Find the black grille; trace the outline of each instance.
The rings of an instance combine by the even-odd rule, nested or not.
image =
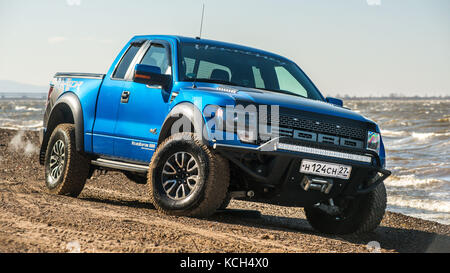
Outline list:
[[[365,140],[366,132],[364,129],[357,128],[340,125],[330,123],[321,121],[316,121],[284,115],[280,115],[279,126],[282,127],[315,132],[324,133],[332,135],[341,136],[361,140]]]

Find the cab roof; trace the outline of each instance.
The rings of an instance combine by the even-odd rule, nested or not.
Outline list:
[[[205,39],[201,38],[201,39],[189,37],[174,35],[141,35],[137,36],[133,36],[132,40],[145,39],[153,39],[170,40],[175,41],[181,43],[190,43],[205,44],[213,46],[233,48],[238,50],[249,51],[265,55],[283,59],[289,61],[291,61],[285,57],[266,51],[242,45],[225,42],[214,40]]]

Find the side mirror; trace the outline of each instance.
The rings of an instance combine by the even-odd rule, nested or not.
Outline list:
[[[138,83],[142,83],[148,85],[157,85],[162,86],[162,88],[166,90],[169,88],[171,80],[171,76],[167,75],[161,73],[161,69],[159,67],[155,66],[145,65],[141,64],[137,64],[135,67],[135,72],[133,77],[133,81]]]
[[[340,99],[335,98],[331,97],[326,97],[326,101],[329,103],[333,104],[340,107],[343,107],[343,101]]]

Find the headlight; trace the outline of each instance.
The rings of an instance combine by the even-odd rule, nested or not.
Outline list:
[[[380,148],[380,144],[381,140],[380,135],[379,133],[368,131],[367,149],[372,150],[378,153],[379,155]]]
[[[238,138],[242,142],[255,144],[258,138],[257,127],[258,116],[256,110],[252,108],[228,107],[222,107],[215,105],[209,105],[204,109],[204,113],[207,118],[211,118],[208,122],[209,128],[219,131],[215,137],[220,137],[220,132],[227,132],[227,137],[231,132],[231,135],[237,134]]]
[[[256,109],[248,109],[230,108],[232,109],[226,108],[226,127],[227,125],[226,131],[230,132],[234,130],[237,134],[241,142],[254,144],[257,140],[258,136],[257,131],[257,127],[258,117]]]

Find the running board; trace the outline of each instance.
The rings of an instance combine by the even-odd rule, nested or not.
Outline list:
[[[147,166],[129,163],[122,162],[118,161],[110,160],[99,158],[100,159],[93,160],[92,159],[91,164],[101,167],[115,169],[130,171],[132,172],[145,173],[148,171],[149,167]]]

